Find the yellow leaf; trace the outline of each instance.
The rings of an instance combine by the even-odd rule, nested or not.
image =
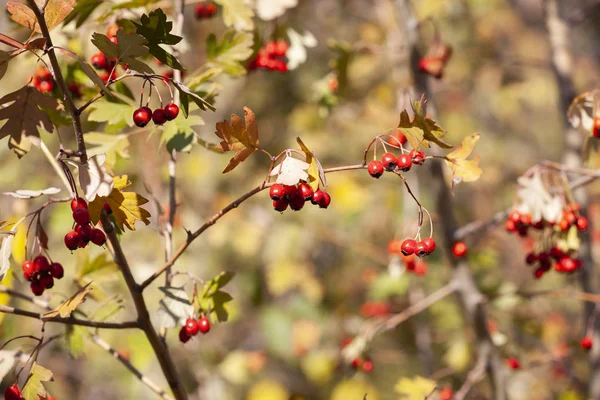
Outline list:
[[[355,379],[350,380],[344,380],[336,385],[330,397],[330,400],[362,400],[366,397],[367,400],[380,400],[379,394],[374,387],[363,381]],[[422,398],[418,400],[424,400]]]
[[[17,229],[12,244],[12,254],[13,258],[16,263],[21,264],[25,261],[26,257],[27,228],[25,224],[21,224]]]
[[[308,175],[308,183],[315,192],[319,188],[320,173],[319,166],[317,160],[314,155],[303,142],[298,136],[297,141],[306,156],[306,162],[310,165],[307,171]]]
[[[480,134],[478,133],[464,138],[460,146],[454,151],[447,155],[447,160],[446,162],[453,172],[452,181],[452,187],[457,182],[465,181],[466,182],[471,182],[477,180],[483,172],[479,166],[480,157],[476,157],[470,160],[466,160],[471,154],[477,142],[480,138]]]
[[[135,222],[139,220],[148,226],[149,222],[150,213],[141,206],[149,201],[135,192],[125,192],[124,189],[128,188],[131,184],[126,175],[112,177],[114,181],[114,186],[112,191],[108,197],[98,196],[89,204],[89,211],[91,220],[95,224],[99,221],[101,212],[103,208],[104,203],[108,203],[111,207],[112,213],[119,228],[123,230],[125,226],[131,230],[135,230]]]
[[[466,370],[470,363],[471,359],[471,352],[470,343],[465,340],[460,338],[454,340],[449,343],[447,352],[444,356],[444,360],[449,367],[456,371],[462,371]]]
[[[436,124],[437,123],[426,115],[426,101],[423,95],[420,100],[413,102],[412,106],[414,113],[414,117],[411,122],[407,111],[403,110],[400,115],[400,121],[398,127],[406,137],[412,147],[416,149],[422,145],[426,147],[430,147],[430,141],[436,144],[440,147],[446,149],[454,147],[441,139],[447,132]]]
[[[7,273],[2,283],[6,288],[11,289],[12,289],[14,279],[13,278],[13,273],[14,269],[10,269]],[[4,305],[5,306],[9,304],[11,299],[11,295],[4,293],[0,293],[0,305]],[[3,313],[1,314],[0,315],[0,325],[1,325],[5,318],[7,314]]]
[[[405,377],[401,378],[396,384],[394,388],[399,395],[401,400],[423,400],[435,390],[437,382],[418,376],[412,379]]]
[[[262,380],[253,385],[247,393],[246,400],[288,400],[290,396],[287,390],[283,386],[278,383],[274,381],[268,380]]]
[[[92,289],[90,286],[91,282],[82,288],[70,298],[53,310],[46,313],[42,316],[42,319],[47,319],[59,316],[63,318],[68,318],[71,314],[79,305],[85,301],[86,296]]]

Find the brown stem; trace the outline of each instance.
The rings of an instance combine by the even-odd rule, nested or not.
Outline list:
[[[82,163],[87,163],[87,153],[81,124],[80,115],[77,108],[74,103],[63,77],[55,52],[50,34],[45,20],[44,11],[40,9],[34,0],[28,0],[28,4],[33,11],[36,17],[42,34],[46,40],[46,45],[49,49],[47,52],[52,68],[53,76],[64,99],[67,110],[72,118],[74,131],[77,143],[79,156]]]
[[[142,294],[142,287],[136,283],[125,255],[118,239],[114,226],[112,222],[105,212],[101,212],[101,217],[102,225],[112,248],[113,256],[115,262],[119,267],[123,276],[134,303],[137,312],[139,328],[143,330],[153,350],[157,357],[163,373],[174,395],[177,400],[187,400],[188,397],[180,381],[179,375],[173,360],[165,345],[154,328],[151,321],[149,312]]]

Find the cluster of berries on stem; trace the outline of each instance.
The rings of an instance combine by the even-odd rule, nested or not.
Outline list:
[[[205,316],[201,316],[197,321],[193,318],[188,318],[186,321],[184,326],[180,329],[179,334],[179,340],[183,343],[187,343],[192,337],[197,335],[200,332],[204,334],[208,333],[211,327],[209,319]]]
[[[282,40],[276,41],[278,42],[272,41],[268,42],[260,49],[256,58],[250,61],[248,68],[250,70],[255,70],[259,68],[266,69],[273,71],[286,72],[288,71],[287,63],[283,58],[285,57],[289,47],[288,43]]]
[[[32,293],[37,296],[41,296],[46,289],[51,289],[54,285],[54,279],[61,279],[64,275],[64,270],[61,264],[56,262],[50,262],[44,255],[40,255],[31,260],[27,260],[22,263],[22,268],[24,279],[30,283],[30,288]]]
[[[217,8],[215,4],[211,2],[207,3],[196,3],[194,11],[196,19],[200,20],[203,19],[209,19],[213,17],[216,13],[217,12]]]
[[[36,70],[32,79],[32,83],[37,90],[43,93],[49,93],[53,91],[55,84],[51,72],[44,66],[39,66]]]
[[[69,250],[73,251],[79,248],[84,248],[91,242],[98,246],[103,246],[106,241],[106,236],[104,232],[91,224],[90,216],[87,202],[80,197],[76,197],[71,202],[72,216],[75,224],[74,229],[66,234],[64,240],[65,245]],[[110,213],[110,206],[106,203],[104,207],[105,211]]]
[[[416,256],[414,252],[408,255],[405,255],[402,250],[402,246],[404,242],[398,239],[392,239],[388,244],[387,249],[389,254],[401,257],[406,269],[406,271],[411,272],[418,276],[426,275],[427,271],[427,263],[423,259]],[[435,249],[435,241],[433,241],[433,246]]]
[[[273,184],[270,189],[270,196],[273,201],[273,206],[276,211],[283,212],[289,207],[294,211],[298,211],[303,208],[306,201],[310,201],[313,205],[317,205],[321,208],[327,209],[331,201],[331,196],[325,191],[318,188],[315,192],[307,182],[301,182],[297,185],[285,185],[277,183]]]

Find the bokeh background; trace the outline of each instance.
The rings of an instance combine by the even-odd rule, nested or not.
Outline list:
[[[230,305],[230,320],[184,346],[178,342],[176,331],[169,332],[168,342],[185,383],[195,398],[264,400],[295,399],[361,400],[367,391],[369,400],[400,398],[394,387],[399,378],[421,376],[436,380],[441,387],[459,388],[474,361],[472,332],[453,295],[373,341],[368,354],[376,367],[370,375],[354,371],[340,362],[340,342],[355,335],[365,321],[365,302],[385,302],[393,313],[406,308],[413,299],[447,284],[451,273],[441,251],[429,257],[426,275],[399,273],[386,249],[389,240],[413,234],[416,224],[416,208],[398,178],[387,176],[375,181],[363,170],[328,175],[332,203],[327,211],[308,206],[299,212],[274,213],[267,192],[255,196],[202,235],[175,266],[207,280],[224,270],[237,274],[227,288],[235,299]],[[464,136],[479,132],[483,135],[476,149],[484,172],[479,182],[459,184],[453,192],[459,224],[488,219],[513,203],[517,177],[536,162],[562,159],[563,125],[544,14],[540,0],[415,0],[415,10],[420,19],[431,19],[454,52],[441,80],[430,82],[440,125],[448,131],[447,140],[457,145]],[[372,137],[398,124],[399,94],[405,88],[412,97],[405,49],[393,2],[384,0],[302,0],[278,23],[313,33],[319,44],[308,50],[308,61],[290,73],[255,71],[244,77],[226,80],[216,102],[217,111],[199,113],[206,123],[195,130],[207,142],[216,143],[215,124],[248,106],[256,113],[262,146],[275,154],[295,145],[299,135],[326,167],[361,163],[363,152]],[[504,356],[518,356],[527,367],[509,375],[510,399],[584,399],[588,368],[586,356],[578,345],[584,325],[581,301],[565,297],[539,296],[527,300],[515,294],[520,290],[578,288],[577,277],[551,273],[536,281],[523,260],[528,245],[499,227],[483,237],[470,238],[469,266],[479,287],[488,297],[489,314],[496,328],[495,340]],[[193,230],[225,205],[263,180],[270,161],[258,152],[232,173],[220,175],[229,157],[197,146],[179,156],[177,198],[180,205],[175,231],[175,244],[185,241],[184,227]],[[52,342],[38,360],[54,371],[53,392],[58,399],[141,399],[155,396],[86,335],[80,356],[73,358],[62,339]],[[136,192],[164,203],[167,199],[168,155],[159,144],[160,134],[150,131],[131,137],[129,159],[118,158],[113,171],[130,176]],[[563,1],[572,28],[573,76],[578,92],[598,86],[600,51],[597,1]],[[0,191],[61,186],[42,153],[36,149],[19,161],[2,141],[0,148]],[[122,241],[137,279],[142,281],[163,262],[164,252],[157,201],[148,203],[154,222],[124,235]],[[44,214],[52,255],[64,264],[67,276],[47,298],[53,305],[73,290],[72,280],[78,258],[65,249],[61,240],[71,224],[69,206],[58,204]],[[98,334],[161,385],[165,384],[153,354],[141,332],[102,331]],[[187,7],[184,34],[188,45],[181,61],[192,70],[204,62],[204,39],[208,33],[224,34],[223,20],[195,21],[192,6]],[[340,88],[334,105],[326,107],[319,95],[335,54],[328,45],[332,40],[352,46],[347,85]],[[113,320],[131,319],[134,309],[115,265],[109,264],[92,277],[99,287],[93,294],[99,303],[120,300],[124,309]],[[88,59],[94,51],[89,41],[92,32],[106,30],[106,25],[91,23],[78,30],[71,26],[53,31],[56,43],[70,46]],[[35,70],[35,58],[22,58],[12,64],[0,85],[0,96],[19,88]],[[16,335],[39,332],[39,322],[10,315],[1,315],[0,336],[3,342]],[[430,191],[431,179],[426,168],[414,168],[408,175],[420,199],[437,220]],[[39,206],[44,200],[23,201],[0,197],[0,220],[19,217]],[[0,32],[26,41],[27,33],[0,13]],[[158,306],[162,277],[145,295],[152,311]],[[469,398],[490,399],[488,383],[478,384]],[[257,22],[259,34],[266,38],[277,28],[274,23]],[[21,277],[7,277],[3,284],[27,292]],[[3,295],[2,302],[29,309],[29,303]],[[43,137],[51,151],[58,151],[56,135]],[[48,325],[46,335],[63,333],[63,326]],[[426,41],[432,39],[431,25],[425,24],[421,32]],[[69,127],[60,130],[64,142],[73,143]],[[425,347],[417,345],[422,337],[431,339]],[[94,248],[88,256],[94,258],[102,251]],[[104,129],[88,123],[89,130]]]

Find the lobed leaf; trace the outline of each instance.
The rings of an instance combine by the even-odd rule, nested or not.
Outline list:
[[[254,112],[249,108],[244,106],[245,126],[241,118],[234,114],[231,117],[231,122],[226,120],[216,124],[216,135],[223,140],[217,145],[217,149],[224,152],[231,151],[236,151],[235,155],[231,158],[223,173],[226,173],[232,170],[254,152],[258,149],[259,143],[258,131]]]
[[[53,381],[53,373],[47,369],[34,362],[31,369],[25,385],[22,390],[22,394],[25,400],[38,400],[46,397],[47,391],[44,386],[44,382],[49,382]]]
[[[60,24],[71,13],[74,8],[75,0],[49,0],[46,4],[44,11],[44,16],[48,30],[51,30]],[[11,19],[35,32],[42,33],[36,17],[34,11],[25,4],[14,2],[7,2],[7,10],[11,15]],[[44,0],[36,0],[37,6],[40,7],[44,4]]]
[[[460,146],[446,156],[447,160],[446,162],[452,170],[453,174],[452,179],[452,187],[456,183],[461,181],[470,182],[477,180],[483,172],[479,166],[480,157],[476,157],[471,160],[466,160],[471,154],[476,144],[479,140],[481,135],[477,133],[475,134],[464,138]]]
[[[84,286],[76,293],[60,305],[53,310],[46,313],[42,315],[42,319],[48,319],[53,318],[57,316],[64,318],[68,318],[77,307],[85,301],[87,295],[92,289],[90,286],[91,282]]]
[[[249,6],[245,0],[215,0],[215,3],[219,4],[222,8],[223,14],[223,20],[226,26],[230,27],[238,31],[252,31],[254,28],[253,18],[254,14],[254,10]]]

